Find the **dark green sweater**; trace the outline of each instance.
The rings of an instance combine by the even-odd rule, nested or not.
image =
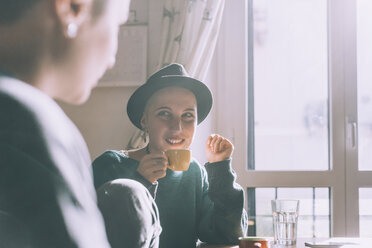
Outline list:
[[[204,242],[216,244],[238,244],[238,236],[244,236],[247,229],[247,216],[244,208],[244,191],[235,181],[236,176],[231,167],[231,159],[214,163],[207,163],[204,170],[194,159],[190,164],[189,170],[182,172],[177,172],[167,169],[166,177],[159,179],[157,184],[151,184],[136,171],[140,161],[132,159],[118,151],[106,151],[93,162],[94,182],[96,188],[109,181],[120,178],[134,179],[142,183],[153,195],[159,209],[161,225],[163,229],[160,239],[160,248],[187,248],[196,247],[197,238]]]

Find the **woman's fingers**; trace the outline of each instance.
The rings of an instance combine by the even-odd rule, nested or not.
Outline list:
[[[146,155],[145,155],[141,161],[139,166],[137,170],[142,176],[152,183],[165,176],[168,163],[168,159],[165,155],[164,153],[154,153]]]
[[[218,147],[217,145],[218,152],[223,151],[225,147],[226,140],[225,139],[221,139],[218,143]]]
[[[160,153],[152,153],[145,155],[143,159],[151,160],[154,159],[163,160],[167,160],[167,157],[164,152]]]
[[[210,136],[209,136],[207,140],[206,154],[208,162],[215,162],[224,160],[230,158],[232,154],[233,150],[233,146],[231,142],[227,139],[219,135],[215,134]]]
[[[160,178],[162,178],[166,176],[166,169],[159,169],[161,170],[156,170],[152,172],[155,179],[156,177],[157,179],[155,181]]]
[[[153,166],[149,167],[149,170],[153,172],[156,171],[161,170],[166,171],[168,163],[165,164],[163,163],[159,164],[154,164]]]
[[[155,171],[160,171],[158,170],[166,171],[168,164],[168,160],[163,158],[156,158],[152,159],[147,163],[145,167],[146,167],[146,171],[150,172],[148,173],[153,173]]]
[[[221,151],[221,147],[222,148],[220,144],[221,144],[221,142],[225,139],[219,135],[214,134],[216,135],[210,135],[211,141],[210,139],[209,145],[211,149],[213,152],[217,152]]]
[[[211,144],[212,138],[213,140],[213,135],[209,135],[211,136],[208,136],[207,143],[208,146],[212,145]]]
[[[211,138],[209,145],[211,150],[214,152],[215,148],[214,150],[216,139],[217,141],[218,135],[213,134],[209,137]]]

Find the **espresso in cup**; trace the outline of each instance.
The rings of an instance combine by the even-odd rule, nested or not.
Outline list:
[[[174,171],[184,171],[188,170],[191,158],[191,151],[187,149],[173,149],[171,150],[167,150],[165,153],[168,158],[168,168]]]
[[[270,248],[271,243],[271,239],[270,238],[262,237],[240,237],[239,240],[239,248]]]

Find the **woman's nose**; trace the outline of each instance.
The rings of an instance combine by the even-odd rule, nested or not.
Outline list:
[[[177,118],[173,118],[171,122],[171,126],[170,124],[171,130],[180,131],[182,130],[182,124],[181,119]]]

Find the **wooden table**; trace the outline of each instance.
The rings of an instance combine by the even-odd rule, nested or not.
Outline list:
[[[278,246],[271,244],[271,247],[274,248],[279,248],[283,247],[288,248],[305,248],[305,242],[325,240],[329,238],[319,238],[315,239],[311,238],[298,238],[297,240],[297,244],[292,246]],[[237,245],[233,246],[219,245],[213,245],[204,243],[200,243],[197,247],[198,248],[239,248],[239,246]]]
[[[351,246],[353,245],[348,246],[344,246],[345,248],[348,247],[367,248],[371,248],[372,246],[372,238],[347,238],[341,237],[339,238],[298,238],[297,240],[297,244],[292,246],[285,246],[271,245],[271,248],[310,248],[305,246],[305,242],[318,242],[327,240],[331,239],[335,239],[336,240],[341,238],[342,239],[347,242],[354,243],[352,242],[359,243],[362,245]],[[196,247],[201,248],[239,248],[239,246],[238,245],[234,246],[218,245],[213,245],[202,243],[201,243]]]

